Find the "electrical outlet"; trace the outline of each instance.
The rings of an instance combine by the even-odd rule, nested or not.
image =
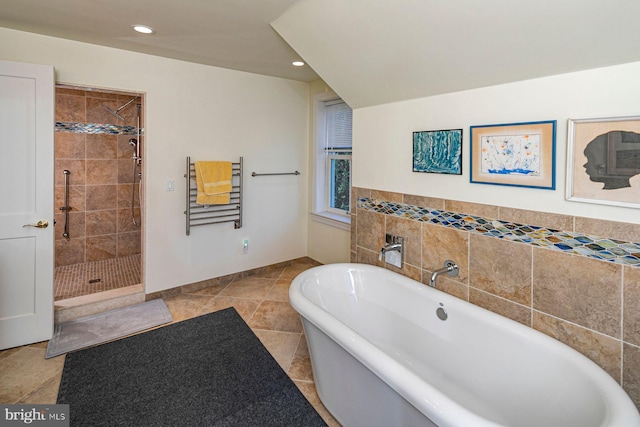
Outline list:
[[[242,242],[242,251],[243,255],[244,255],[248,254],[249,248],[249,243],[248,239],[244,239]]]

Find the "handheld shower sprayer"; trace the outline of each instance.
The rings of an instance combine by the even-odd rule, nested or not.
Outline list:
[[[129,141],[129,145],[133,146],[134,147],[133,160],[134,158],[139,165],[142,159],[141,156],[141,151],[140,147],[139,140],[135,138],[131,138]]]
[[[138,180],[138,196],[139,206],[143,205],[140,196],[141,198],[142,187],[142,183],[141,179],[142,175],[142,171],[136,174],[137,168],[141,167],[142,161],[140,145],[140,140],[135,138],[129,138],[128,144],[134,147],[132,156],[133,162],[132,178],[131,201],[131,207],[132,223],[137,227],[139,223],[136,221],[135,208],[135,201],[136,193],[135,189],[136,185],[136,175]]]

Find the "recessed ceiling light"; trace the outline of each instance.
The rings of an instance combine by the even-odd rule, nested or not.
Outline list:
[[[132,29],[140,33],[147,34],[152,34],[156,31],[153,28],[149,27],[150,26],[135,24],[137,25],[132,25]]]
[[[297,67],[301,67],[305,65],[305,63],[301,61],[294,61],[293,60],[292,65]]]

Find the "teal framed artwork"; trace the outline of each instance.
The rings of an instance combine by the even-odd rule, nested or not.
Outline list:
[[[413,132],[413,172],[419,172],[462,175],[462,129],[454,129],[452,130],[422,131]]]

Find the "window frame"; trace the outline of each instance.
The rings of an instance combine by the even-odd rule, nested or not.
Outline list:
[[[350,159],[349,191],[349,204],[351,210],[351,191],[353,166],[352,155],[339,155],[327,153],[325,149],[326,133],[326,126],[324,109],[327,102],[342,100],[334,93],[323,93],[313,96],[313,120],[312,171],[313,175],[311,184],[312,202],[310,214],[313,220],[345,230],[350,231],[351,219],[350,212],[330,207],[331,187],[331,165],[330,158]]]

